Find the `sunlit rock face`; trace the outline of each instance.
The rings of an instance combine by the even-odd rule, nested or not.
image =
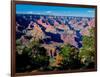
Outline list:
[[[16,14],[16,39],[21,39],[24,44],[26,40],[27,41],[23,36],[27,36],[29,37],[30,35],[31,39],[29,40],[37,40],[42,39],[42,44],[48,45],[49,44],[54,46],[55,48],[62,44],[69,44],[77,48],[81,48],[82,46],[82,36],[89,36],[90,34],[89,29],[93,28],[94,26],[95,28],[95,19],[91,17],[81,17],[65,16],[54,16],[44,15],[40,15],[24,14]],[[54,44],[55,42],[55,46]]]

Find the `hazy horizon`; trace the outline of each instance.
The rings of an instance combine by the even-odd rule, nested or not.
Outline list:
[[[34,14],[43,15],[47,15],[62,16],[68,16],[83,17],[95,17],[95,9],[93,8],[88,8],[74,7],[69,7],[55,6],[51,6],[37,5],[23,4],[16,4],[16,14]]]

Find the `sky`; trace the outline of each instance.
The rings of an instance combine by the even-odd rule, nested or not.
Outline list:
[[[79,8],[75,7],[68,7],[54,6],[39,5],[24,4],[16,4],[16,14],[36,14],[45,15],[49,15],[64,16],[73,16],[88,17],[94,17],[95,15],[95,8],[83,8],[79,7],[81,8],[77,7]]]

